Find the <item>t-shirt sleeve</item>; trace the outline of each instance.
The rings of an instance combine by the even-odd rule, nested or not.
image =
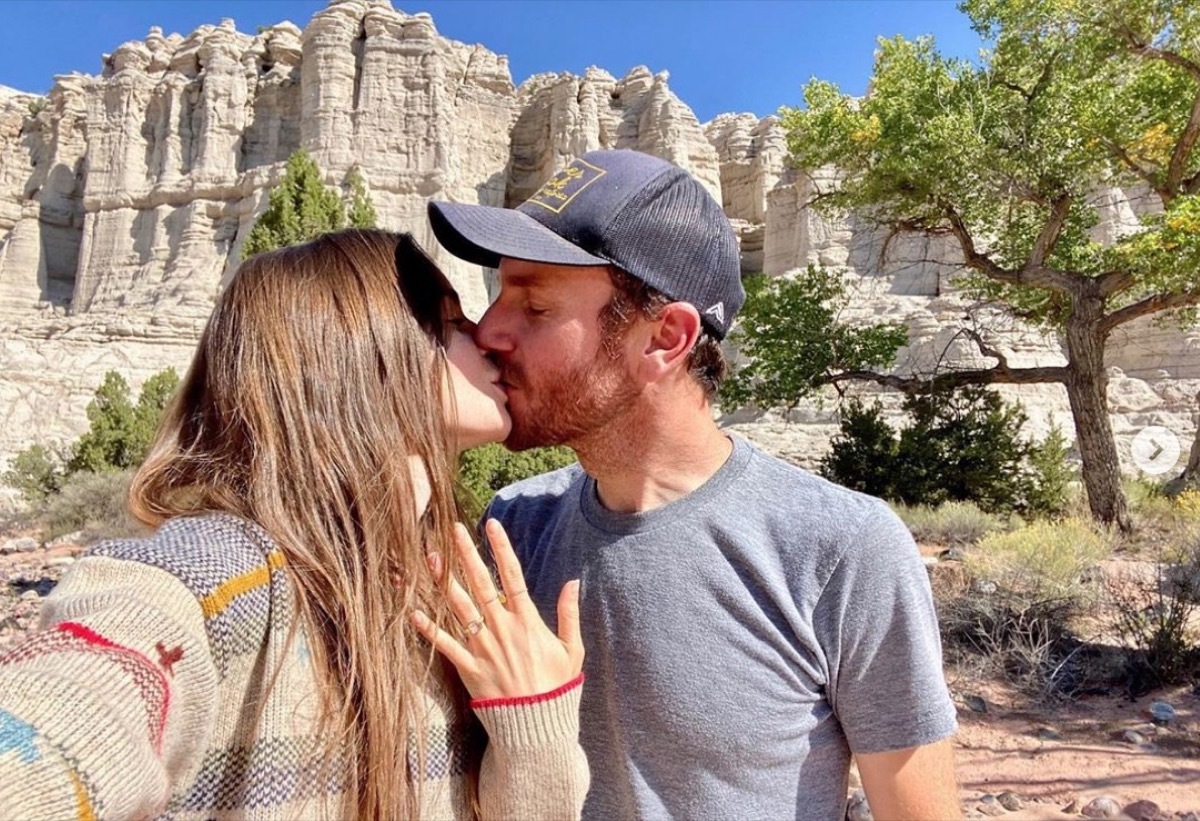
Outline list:
[[[822,593],[814,614],[814,627],[827,655],[828,697],[853,753],[870,753],[921,746],[946,738],[956,730],[956,714],[944,677],[937,620],[926,569],[908,529],[883,503],[876,503],[848,542]]]

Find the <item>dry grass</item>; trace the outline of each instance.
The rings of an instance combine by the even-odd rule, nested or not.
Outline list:
[[[1081,645],[1076,629],[1077,619],[1100,601],[1097,564],[1111,554],[1112,544],[1107,535],[1076,518],[1056,522],[1039,521],[1013,531],[990,533],[966,550],[965,558],[953,583],[934,584],[947,657],[955,666],[1006,680],[1030,695],[1047,696],[1074,692],[1080,684],[1076,665]]]
[[[1019,523],[1019,519],[984,512],[971,502],[946,502],[935,508],[927,506],[911,506],[895,503],[893,508],[912,533],[918,543],[957,547],[973,544],[989,534],[1011,530]]]
[[[66,480],[60,492],[50,496],[27,513],[24,518],[27,525],[40,529],[45,539],[49,540],[68,533],[82,532],[86,542],[106,538],[143,534],[145,529],[130,516],[127,509],[127,500],[132,471],[99,473],[82,472],[74,474]]]

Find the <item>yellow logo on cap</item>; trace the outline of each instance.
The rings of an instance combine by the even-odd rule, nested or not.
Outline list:
[[[561,213],[582,190],[605,174],[605,170],[592,165],[580,159],[576,159],[544,184],[527,202],[539,205],[557,214]]]

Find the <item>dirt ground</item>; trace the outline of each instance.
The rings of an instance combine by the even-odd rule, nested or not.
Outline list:
[[[1139,816],[1146,821],[1200,821],[1200,688],[1184,687],[1153,692],[1134,702],[1117,692],[1039,705],[1001,684],[948,669],[947,677],[959,706],[960,729],[956,741],[956,761],[964,809],[969,818],[983,818],[990,813],[1011,821],[1080,818],[1079,812],[1093,799],[1108,795],[1121,809],[1141,800],[1155,803],[1161,814]],[[52,548],[0,556],[0,652],[17,641],[34,625],[39,600],[84,547],[68,540]],[[1175,717],[1164,726],[1153,723],[1147,709],[1153,701],[1164,701],[1175,709]],[[980,803],[986,795],[998,796],[1006,792],[1016,793],[1024,807],[1015,811],[1002,810],[994,803]],[[1128,730],[1140,734],[1131,741],[1123,737]],[[13,535],[0,536],[0,544]]]
[[[987,712],[979,713],[964,704],[960,706],[956,761],[964,807],[974,816],[980,796],[1012,791],[1023,799],[1026,809],[1002,815],[1007,819],[1049,819],[1079,817],[1060,811],[1073,802],[1080,810],[1093,799],[1108,795],[1122,808],[1140,800],[1156,803],[1165,818],[1181,818],[1192,812],[1200,813],[1200,696],[1191,687],[1157,691],[1134,702],[1118,694],[1086,697],[1058,703],[1051,707],[1030,707],[1022,698],[994,684],[973,687],[971,694],[983,697]],[[1175,708],[1176,717],[1164,727],[1152,722],[1147,708],[1153,701],[1163,701]],[[1139,734],[1143,740],[1126,741],[1123,737],[1128,730]]]
[[[1073,818],[1094,799],[1109,797],[1122,809],[1138,802],[1154,802],[1159,815],[1134,813],[1134,821],[1172,819],[1200,820],[1200,685],[1155,690],[1133,701],[1117,687],[1106,693],[1040,703],[1005,683],[947,667],[947,678],[959,707],[959,731],[956,738],[956,762],[961,794],[968,817],[986,817],[979,799],[1008,792],[1018,795],[1025,807],[999,816],[1014,821]],[[1152,562],[1122,559],[1102,562],[1098,569],[1108,579],[1144,578],[1155,574]],[[1170,723],[1153,722],[1148,706],[1163,701],[1176,710]],[[935,591],[939,573],[959,573],[950,562],[934,568]],[[941,547],[921,545],[922,553],[930,557],[943,552]]]

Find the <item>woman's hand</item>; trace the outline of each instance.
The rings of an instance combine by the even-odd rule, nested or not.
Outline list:
[[[455,539],[471,594],[455,578],[447,578],[444,591],[453,613],[467,632],[465,644],[434,624],[423,611],[412,615],[413,626],[455,666],[473,699],[510,698],[548,693],[580,676],[584,654],[579,621],[579,580],[566,582],[558,599],[558,636],[550,631],[526,591],[522,570],[505,531],[499,522],[490,518],[484,528],[497,565],[504,594],[497,592],[492,577],[463,525],[456,524]],[[437,556],[429,557],[436,576],[443,577]]]

